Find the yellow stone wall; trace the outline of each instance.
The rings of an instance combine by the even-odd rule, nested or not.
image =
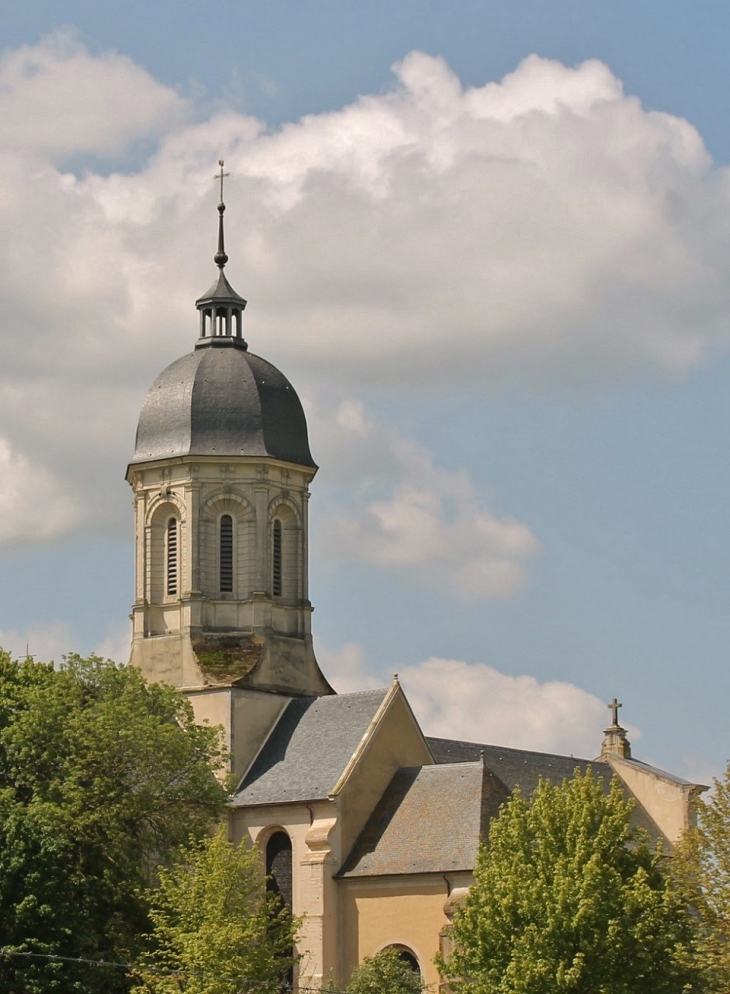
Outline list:
[[[608,755],[605,760],[622,781],[626,784],[660,829],[667,837],[672,844],[677,842],[685,830],[693,824],[693,808],[691,802],[705,788],[700,785],[680,782],[658,770],[634,760]]]
[[[446,880],[441,875],[423,875],[423,877],[340,881],[343,934],[343,981],[348,980],[354,967],[364,959],[393,944],[406,946],[418,959],[425,982],[436,990],[440,979],[433,961],[439,949],[439,932],[448,923],[444,911],[444,904],[448,897]]]
[[[402,767],[433,764],[433,757],[400,686],[395,682],[377,717],[377,723],[371,728],[334,792],[340,798],[341,837],[341,859],[345,858],[397,770]]]

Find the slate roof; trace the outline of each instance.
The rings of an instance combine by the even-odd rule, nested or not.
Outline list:
[[[346,878],[445,872],[474,869],[480,836],[486,837],[490,820],[497,815],[500,806],[516,787],[528,798],[542,778],[557,784],[573,776],[576,768],[603,778],[607,790],[614,773],[606,763],[565,756],[452,740],[427,737],[427,742],[438,765],[399,769],[369,819],[338,874]],[[661,839],[666,844],[666,838],[629,789],[622,784],[625,795],[636,802],[632,823],[647,830],[651,844]]]
[[[248,773],[234,799],[235,805],[250,805],[326,799],[335,786],[388,693],[387,688],[354,693],[293,700],[288,704],[264,747]]]
[[[541,777],[557,784],[572,776],[578,767],[584,773],[589,769],[595,777],[601,776],[609,782],[612,777],[612,770],[604,763],[571,757],[490,745],[428,737],[427,741],[437,763],[448,763],[477,761],[483,753],[485,765],[494,772],[511,791],[518,787],[526,798],[535,790]]]
[[[351,877],[409,874],[469,870],[474,868],[480,837],[486,834],[489,822],[509,794],[503,785],[480,761],[454,764],[404,768],[397,771],[338,875]]]
[[[485,764],[502,782],[510,792],[519,787],[524,797],[529,797],[538,785],[540,778],[546,779],[557,785],[573,776],[577,768],[584,772],[590,771],[594,777],[603,779],[607,789],[614,775],[613,771],[607,763],[572,757],[490,745],[428,737],[426,740],[437,763],[448,763],[473,761],[483,754]],[[632,824],[645,830],[652,845],[661,840],[667,852],[672,849],[669,841],[629,788],[621,783],[625,796],[635,802]],[[661,770],[656,772],[666,776]]]
[[[247,301],[238,294],[233,288],[221,269],[218,275],[209,289],[206,293],[196,300],[196,306],[199,308],[209,302],[215,301],[232,302],[236,304],[241,305],[245,308]]]
[[[159,375],[147,393],[140,415],[132,464],[183,456],[266,456],[309,467],[315,466],[310,452],[305,414],[294,388],[280,371],[265,360],[247,351],[241,339],[213,337],[199,341],[195,351],[176,360]]]

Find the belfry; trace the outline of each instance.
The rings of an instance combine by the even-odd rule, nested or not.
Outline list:
[[[136,527],[136,583],[131,660],[150,680],[165,681],[187,692],[199,716],[229,727],[235,767],[246,762],[245,742],[235,741],[233,715],[250,694],[318,695],[332,693],[316,662],[312,646],[307,576],[309,485],[317,469],[310,453],[305,415],[295,390],[279,369],[249,351],[243,336],[243,313],[247,303],[232,287],[225,274],[223,167],[221,162],[218,248],[214,258],[219,274],[210,289],[196,301],[201,329],[193,351],[172,363],[156,378],[145,399],[138,423],[135,451],[126,476],[134,491]]]

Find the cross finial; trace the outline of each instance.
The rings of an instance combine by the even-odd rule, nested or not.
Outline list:
[[[224,232],[223,215],[225,211],[225,205],[223,201],[223,179],[231,174],[224,172],[224,159],[219,160],[220,171],[213,177],[220,180],[220,199],[218,207],[219,218],[218,249],[214,259],[221,272],[228,260],[224,245]]]
[[[622,707],[622,703],[618,702],[617,698],[615,696],[611,703],[606,706],[612,711],[612,722],[614,726],[618,726],[618,709]]]
[[[217,162],[220,168],[219,173],[216,173],[214,178],[218,179],[220,182],[220,203],[223,204],[223,184],[224,178],[229,176],[231,174],[228,172],[224,172],[224,160],[222,159]]]

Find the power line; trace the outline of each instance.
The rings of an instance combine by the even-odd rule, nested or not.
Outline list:
[[[178,977],[185,973],[203,976],[202,972],[164,969],[136,965],[128,963],[67,956],[56,954],[19,950],[15,950],[9,947],[0,947],[0,958],[18,957],[49,962],[71,963],[99,968],[123,969],[130,973],[138,975],[150,974],[158,976]],[[306,994],[322,994],[322,988],[311,987],[271,980],[252,980],[245,980],[246,987],[242,988],[242,993],[250,986],[268,987],[278,992],[306,992]],[[344,991],[328,987],[327,994],[345,994]],[[220,975],[215,979],[236,979],[232,976]]]

